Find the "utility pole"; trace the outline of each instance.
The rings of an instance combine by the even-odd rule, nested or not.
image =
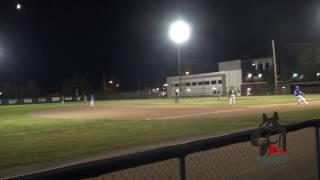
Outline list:
[[[275,94],[278,94],[278,84],[277,79],[278,81],[277,74],[277,67],[276,56],[275,47],[275,43],[273,39],[272,42],[273,55],[273,59],[274,75],[274,80],[275,90]]]
[[[180,45],[178,45],[178,67],[179,81],[179,99],[181,96],[182,91],[181,84],[181,80],[182,79],[181,75],[182,77],[181,72],[181,58]]]
[[[103,83],[102,81],[103,91],[103,95],[105,95],[106,91],[106,85],[105,74],[103,71],[102,75],[102,79]]]

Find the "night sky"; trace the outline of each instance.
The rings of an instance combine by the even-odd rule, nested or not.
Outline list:
[[[190,40],[182,46],[182,61],[183,69],[194,73],[213,71],[217,62],[234,59],[267,56],[272,55],[271,46],[271,40],[275,39],[277,43],[304,42],[320,42],[320,0],[310,0],[191,0],[187,1],[167,0],[132,1],[104,0],[99,1],[89,0],[84,1],[60,0],[0,0],[0,83],[7,81],[18,83],[23,83],[30,80],[36,80],[43,87],[59,90],[64,79],[75,75],[88,78],[95,88],[101,86],[102,72],[106,73],[108,79],[117,79],[124,91],[137,89],[139,78],[144,86],[156,87],[164,82],[167,76],[177,75],[177,57],[176,46],[168,37],[168,25],[179,17],[190,23],[192,27],[192,35]],[[23,8],[18,11],[15,6],[19,1]]]

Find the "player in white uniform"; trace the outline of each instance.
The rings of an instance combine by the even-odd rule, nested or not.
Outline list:
[[[236,104],[236,92],[232,86],[230,90],[229,91],[229,95],[228,93],[229,97],[229,104],[232,105]]]
[[[299,86],[296,86],[295,89],[294,94],[296,97],[298,101],[298,104],[299,106],[302,101],[304,104],[309,104],[306,100],[302,95],[304,93],[300,90]]]
[[[94,105],[94,96],[95,95],[91,94],[90,99],[90,106],[93,107]]]

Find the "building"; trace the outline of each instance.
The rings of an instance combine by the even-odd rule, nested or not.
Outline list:
[[[197,74],[185,75],[181,76],[181,92],[179,92],[179,76],[169,77],[167,79],[167,85],[168,83],[167,91],[168,97],[174,97],[176,92],[181,93],[181,96],[187,97],[194,96],[207,96],[211,95],[215,92],[221,92],[223,96],[228,92],[231,87],[233,87],[240,92],[241,91],[242,77],[242,69],[241,60],[234,60],[230,61],[218,63],[219,68],[218,72],[205,73]]]
[[[295,86],[299,86],[302,87],[304,92],[309,93],[320,93],[320,71],[308,73],[297,73],[291,68],[286,66],[284,67],[278,65],[278,70],[277,74],[278,86],[277,92],[275,91],[274,80],[274,70],[272,57],[261,57],[259,58],[253,58],[240,60],[236,60],[218,63],[218,72],[203,73],[199,74],[185,75],[182,76],[181,91],[181,96],[185,97],[196,96],[209,96],[214,94],[214,92],[220,92],[225,96],[232,86],[241,94],[245,96],[249,90],[251,95],[270,95],[275,93],[280,94],[292,94]],[[179,94],[179,76],[172,77],[167,77],[167,85],[168,83],[167,91],[168,97],[174,97],[176,90]],[[292,72],[291,74],[287,72]]]

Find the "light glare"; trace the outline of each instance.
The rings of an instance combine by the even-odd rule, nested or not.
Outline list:
[[[16,6],[16,9],[20,10],[21,8],[21,4],[19,2]]]
[[[191,30],[189,25],[186,22],[179,20],[170,25],[169,30],[169,36],[175,43],[180,44],[185,42],[189,39]]]

